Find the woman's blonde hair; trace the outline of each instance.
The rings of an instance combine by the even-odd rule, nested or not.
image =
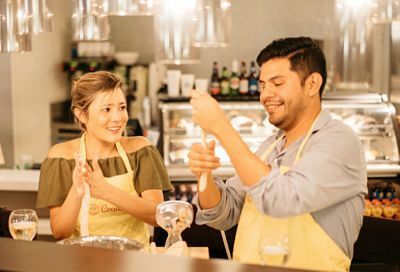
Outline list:
[[[82,76],[73,82],[73,85],[71,91],[71,110],[75,117],[75,121],[85,130],[86,126],[80,122],[76,115],[75,116],[74,110],[77,109],[86,114],[88,113],[88,109],[91,103],[93,102],[95,95],[101,92],[112,91],[122,86],[122,81],[120,77],[112,73],[104,71],[99,71],[97,72],[87,73]]]

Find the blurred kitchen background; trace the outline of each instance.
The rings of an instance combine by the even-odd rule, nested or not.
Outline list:
[[[364,145],[368,166],[368,193],[365,215],[370,216],[400,219],[399,203],[400,145],[399,113],[400,97],[400,0],[196,0],[205,5],[218,3],[223,21],[221,36],[223,40],[213,44],[201,43],[196,50],[187,39],[192,31],[189,27],[191,18],[171,20],[167,17],[146,15],[126,16],[90,17],[99,25],[86,31],[79,25],[84,5],[93,2],[113,2],[107,0],[0,0],[0,204],[12,209],[35,207],[40,164],[46,156],[51,145],[79,136],[80,132],[70,113],[70,90],[72,81],[88,71],[107,70],[117,73],[124,79],[130,119],[128,133],[147,136],[160,150],[175,190],[165,199],[178,199],[190,202],[197,190],[195,179],[186,166],[188,150],[193,143],[201,141],[199,128],[191,122],[191,109],[186,91],[178,87],[173,93],[172,79],[188,81],[190,89],[194,82],[198,89],[207,78],[206,88],[217,98],[234,126],[253,152],[275,129],[269,123],[265,112],[258,100],[257,86],[258,66],[250,70],[250,66],[262,48],[275,39],[291,36],[309,36],[319,43],[327,58],[328,78],[322,106],[331,112],[333,117],[341,120],[353,128]],[[45,16],[52,18],[52,30],[35,35],[8,33],[4,23],[9,16],[9,4],[24,3],[48,3]],[[386,256],[379,243],[398,245],[399,220],[382,221],[377,225],[386,231],[372,231],[380,234],[380,241],[368,240],[375,235],[362,231],[356,250],[359,260],[389,261],[398,259]],[[154,0],[160,4],[158,11],[174,14],[195,0]],[[234,172],[228,156],[218,144],[215,151],[221,158],[222,167],[213,173],[227,179]],[[47,237],[51,234],[47,209],[37,209],[40,218],[39,234]],[[384,198],[398,212],[384,214],[379,205]],[[362,250],[376,244],[376,252]],[[171,46],[177,37],[182,41]],[[44,24],[42,30],[49,30],[49,25]],[[114,2],[126,3],[130,0],[119,0]],[[227,14],[221,12],[223,8],[230,10]],[[136,3],[147,2],[131,0]]]
[[[68,100],[70,91],[69,74],[62,69],[62,64],[71,60],[73,43],[71,25],[72,1],[64,0],[60,1],[48,0],[54,14],[52,32],[32,36],[32,51],[22,53],[0,53],[0,140],[6,163],[1,168],[12,168],[18,163],[22,155],[31,155],[34,162],[39,163],[44,159],[51,144],[51,104]],[[200,50],[201,61],[197,64],[179,66],[183,73],[191,73],[200,78],[210,78],[213,61],[218,61],[219,65],[230,68],[233,59],[249,61],[254,60],[260,50],[274,39],[289,36],[309,36],[324,42],[324,50],[327,56],[328,68],[332,65],[334,53],[333,45],[335,0],[303,0],[299,1],[285,0],[233,0],[231,8],[232,27],[231,41],[228,47],[220,48],[204,48]],[[111,44],[115,46],[115,51],[130,51],[139,53],[138,63],[147,67],[155,61],[153,20],[152,16],[110,16],[111,34]]]

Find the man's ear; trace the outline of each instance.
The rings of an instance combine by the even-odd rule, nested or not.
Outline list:
[[[85,124],[87,121],[87,114],[84,112],[76,108],[74,110],[74,114],[81,124]]]
[[[306,79],[305,86],[309,96],[312,97],[319,94],[319,90],[322,84],[323,78],[322,80],[322,76],[318,73],[314,72]]]

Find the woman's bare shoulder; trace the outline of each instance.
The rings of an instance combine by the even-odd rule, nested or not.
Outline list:
[[[142,136],[135,136],[131,137],[123,137],[121,141],[121,145],[122,145],[126,153],[133,153],[142,148],[146,146],[150,146],[151,144],[151,142],[146,138]]]
[[[74,159],[74,154],[79,151],[79,148],[80,138],[78,138],[69,141],[57,144],[51,147],[48,153],[48,158],[59,158],[70,159]]]

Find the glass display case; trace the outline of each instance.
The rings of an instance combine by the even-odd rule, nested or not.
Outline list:
[[[369,95],[344,96],[332,95],[323,97],[323,108],[329,111],[333,118],[341,120],[356,132],[364,146],[368,167],[368,177],[379,177],[396,176],[400,173],[398,137],[399,131],[393,105],[385,101],[385,97],[377,94],[367,94]],[[160,105],[162,117],[162,149],[165,164],[173,181],[186,180],[195,180],[187,166],[189,150],[192,144],[201,142],[201,129],[191,121],[192,107],[187,101],[175,102],[163,101]],[[267,114],[258,101],[239,101],[235,102],[229,101],[220,101],[221,106],[235,128],[253,152],[257,149],[264,140],[274,133],[277,129],[268,122]],[[216,154],[221,160],[221,167],[213,173],[224,178],[231,176],[234,172],[229,158],[221,145],[217,141]],[[211,140],[214,136],[208,135],[207,141]]]

